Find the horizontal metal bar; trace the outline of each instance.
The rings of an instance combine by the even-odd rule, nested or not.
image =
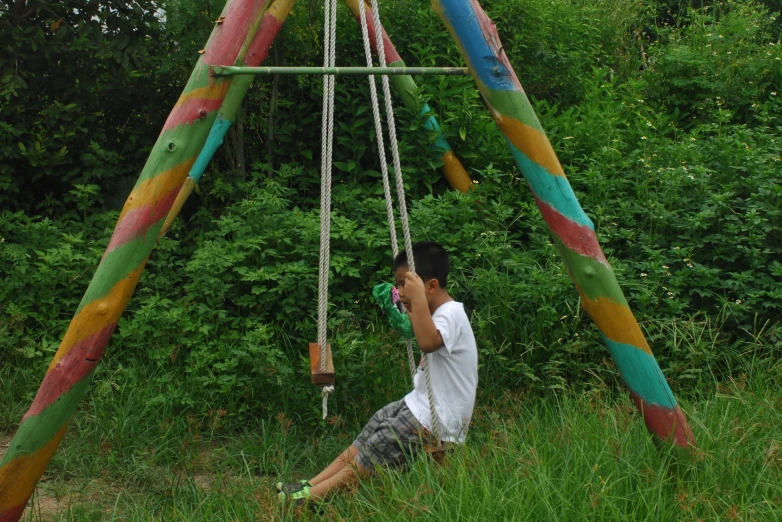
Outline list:
[[[342,67],[250,67],[216,66],[212,69],[216,76],[251,75],[367,75],[469,75],[468,69],[460,67]]]

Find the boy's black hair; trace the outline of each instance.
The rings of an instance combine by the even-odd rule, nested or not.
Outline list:
[[[426,282],[436,278],[441,288],[446,289],[450,267],[450,262],[448,254],[442,246],[434,242],[416,242],[412,246],[415,268],[416,273]],[[408,265],[407,253],[403,249],[397,256],[394,261],[393,267],[394,271],[400,267]]]

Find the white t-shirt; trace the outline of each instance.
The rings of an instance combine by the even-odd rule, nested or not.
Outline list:
[[[436,410],[439,421],[441,439],[445,441],[463,443],[465,439],[474,408],[478,377],[477,373],[478,363],[477,347],[473,332],[462,303],[451,301],[441,305],[432,316],[434,323],[444,342],[444,346],[434,352],[427,354]],[[431,423],[431,414],[424,373],[419,362],[419,367],[414,377],[414,390],[405,396],[405,403],[419,422],[429,430]]]

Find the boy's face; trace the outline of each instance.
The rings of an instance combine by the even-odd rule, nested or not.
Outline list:
[[[405,290],[406,276],[409,271],[408,265],[402,265],[395,270],[394,274],[396,285],[400,300],[403,304],[408,312],[411,310],[410,301],[409,297],[406,295]],[[424,282],[424,289],[427,302],[428,304],[439,287],[439,283],[434,278]]]

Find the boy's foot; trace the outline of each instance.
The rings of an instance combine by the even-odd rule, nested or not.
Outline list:
[[[280,493],[291,494],[300,491],[306,487],[312,487],[312,484],[307,480],[302,479],[294,483],[290,483],[278,482],[274,485],[278,494]]]
[[[279,492],[278,497],[280,503],[290,503],[292,506],[297,507],[307,505],[312,499],[310,495],[310,486],[303,486],[300,490],[291,493]]]

